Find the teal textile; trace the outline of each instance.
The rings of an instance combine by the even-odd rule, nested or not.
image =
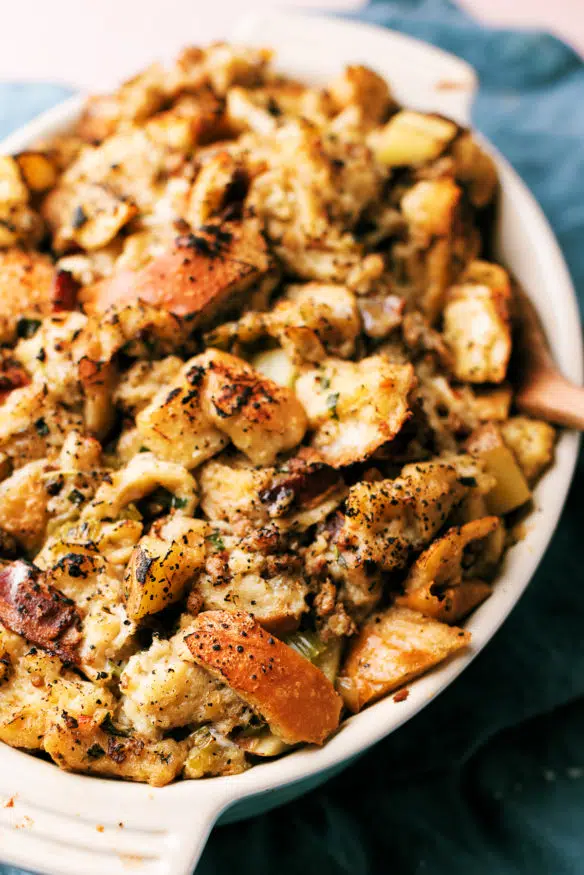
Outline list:
[[[377,746],[339,776],[312,794],[258,819],[218,829],[212,834],[197,875],[274,875],[342,875],[584,875],[584,681],[584,540],[581,535],[584,464],[582,456],[558,532],[535,578],[521,602],[497,636],[456,683],[411,722]],[[358,16],[432,42],[468,60],[480,74],[480,92],[474,108],[474,123],[509,159],[540,201],[560,240],[582,303],[584,299],[584,66],[576,53],[544,33],[484,29],[446,0],[395,0],[372,4]],[[0,135],[69,93],[58,87],[0,85]],[[17,875],[17,870],[0,866],[0,875]]]

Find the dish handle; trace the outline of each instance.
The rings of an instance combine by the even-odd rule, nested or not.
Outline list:
[[[205,788],[210,793],[205,793],[199,801],[196,797],[185,797],[183,809],[179,819],[168,825],[166,840],[166,850],[161,854],[159,875],[193,875],[203,852],[210,834],[218,818],[233,800],[230,794],[215,792],[211,786]],[[207,779],[210,784],[216,779]],[[172,810],[179,808],[175,803]],[[195,809],[193,802],[199,803]]]
[[[0,862],[14,865],[48,875],[126,875],[134,868],[142,875],[193,875],[210,833],[219,815],[234,799],[233,790],[215,779],[201,780],[195,794],[191,782],[155,791],[145,785],[139,799],[132,793],[132,799],[115,796],[115,784],[93,778],[80,784],[76,779],[65,799],[56,792],[52,797],[47,788],[22,781],[18,793],[0,779]],[[23,788],[37,786],[34,800]]]

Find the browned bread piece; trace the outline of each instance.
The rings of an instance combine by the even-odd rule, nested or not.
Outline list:
[[[51,313],[53,309],[53,284],[55,272],[53,264],[48,257],[37,252],[27,252],[16,247],[0,251],[0,342],[9,343],[16,338],[19,319],[39,319]]]
[[[215,676],[221,678],[239,695],[265,718],[273,732],[286,742],[292,744],[303,742],[322,744],[338,725],[343,702],[330,682],[320,670],[290,647],[263,629],[251,615],[242,612],[208,611],[198,615],[193,626],[194,631],[184,638],[196,661]]]
[[[182,768],[185,760],[187,745],[186,741],[178,742],[171,739],[155,741],[136,735],[129,737],[104,731],[89,715],[74,718],[64,709],[57,719],[51,723],[44,737],[44,749],[63,770],[116,777],[139,782],[146,782],[153,786],[163,786],[175,779]]]
[[[267,273],[270,267],[266,244],[255,221],[240,223],[226,223],[222,225],[208,225],[192,234],[179,237],[168,252],[155,258],[139,271],[123,270],[82,290],[79,296],[87,313],[103,312],[113,304],[126,303],[139,299],[180,316],[199,314],[198,322],[205,323]]]
[[[21,560],[17,560],[4,568],[0,574],[0,622],[10,630],[24,636],[27,640],[69,663],[78,662],[77,647],[81,637],[81,619],[72,600],[66,597],[57,589],[46,582],[44,573],[35,566]]]
[[[421,613],[402,606],[393,606],[383,612],[372,615],[362,627],[352,644],[339,679],[340,688],[347,705],[354,712],[414,679],[470,643],[470,633],[455,626],[449,626]]]

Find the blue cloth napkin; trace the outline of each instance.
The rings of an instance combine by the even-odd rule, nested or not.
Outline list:
[[[582,457],[557,535],[522,601],[497,636],[456,683],[418,716],[321,789],[259,819],[218,829],[212,834],[197,875],[221,875],[235,871],[243,875],[296,875],[301,872],[317,875],[559,875],[581,875],[584,871],[584,751],[580,748],[584,732],[584,540],[581,535],[584,464]],[[545,33],[484,29],[447,0],[394,0],[372,4],[358,16],[426,40],[469,60],[480,76],[480,92],[474,108],[474,123],[506,155],[538,198],[555,230],[568,261],[582,303],[584,291],[584,64],[572,50]],[[0,136],[70,92],[60,87],[0,85]],[[0,866],[0,875],[16,875],[17,870]]]

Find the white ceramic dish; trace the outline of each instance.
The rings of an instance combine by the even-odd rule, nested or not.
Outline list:
[[[122,875],[135,865],[141,875],[191,875],[211,828],[222,813],[227,821],[256,814],[304,793],[341,769],[359,754],[409,719],[453,680],[491,638],[521,596],[544,553],[560,515],[571,480],[578,448],[578,435],[565,432],[559,441],[555,465],[544,477],[536,492],[537,511],[531,517],[526,538],[510,551],[492,597],[467,622],[474,638],[470,651],[414,683],[406,702],[396,703],[390,697],[349,720],[322,749],[304,749],[282,759],[257,766],[241,775],[178,783],[161,789],[70,774],[18,751],[0,744],[0,860],[51,875]],[[295,14],[263,13],[248,17],[225,36],[243,42],[273,46],[277,50],[278,66],[286,72],[317,81],[329,77],[347,62],[368,63],[389,79],[398,99],[417,108],[441,112],[467,124],[477,77],[467,64],[432,47],[392,32],[360,24]],[[576,299],[562,255],[542,212],[516,174],[496,152],[502,186],[502,201],[496,237],[498,258],[510,268],[530,294],[546,326],[555,357],[566,375],[579,383],[582,378],[582,343]],[[81,104],[74,98],[37,119],[2,143],[2,152],[18,151],[74,122]],[[185,28],[185,41],[192,35]]]

